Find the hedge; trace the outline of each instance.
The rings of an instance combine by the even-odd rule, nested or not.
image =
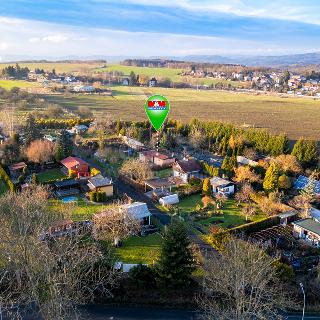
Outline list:
[[[48,129],[60,129],[71,128],[77,125],[84,125],[89,126],[89,124],[94,120],[92,119],[81,119],[77,118],[71,119],[45,119],[41,118],[36,120],[36,123],[38,127]]]
[[[231,235],[237,235],[242,233],[248,236],[252,233],[260,231],[271,227],[279,224],[281,219],[277,216],[272,216],[267,218],[266,218],[249,223],[232,228],[220,231],[214,234],[209,235],[207,238],[207,242],[211,244],[213,247],[219,251],[222,251],[223,247],[223,242]]]
[[[6,172],[0,164],[0,179],[2,179],[5,183],[10,191],[15,191],[15,186]]]
[[[272,217],[263,218],[263,219],[252,222],[235,227],[228,230],[231,234],[236,234],[243,233],[247,235],[256,232],[266,229],[279,224],[280,220],[279,216],[270,216]]]
[[[106,193],[102,191],[93,191],[89,193],[89,197],[90,201],[97,202],[105,202],[107,199]]]

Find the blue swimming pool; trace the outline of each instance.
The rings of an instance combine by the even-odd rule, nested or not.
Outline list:
[[[62,198],[62,200],[64,203],[77,202],[78,200],[78,198],[74,196],[70,196],[68,197]]]

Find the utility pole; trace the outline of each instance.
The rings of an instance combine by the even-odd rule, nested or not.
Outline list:
[[[304,320],[305,312],[305,307],[306,299],[304,287],[302,283],[300,281],[300,287],[302,291],[304,299],[303,308],[302,320]]]

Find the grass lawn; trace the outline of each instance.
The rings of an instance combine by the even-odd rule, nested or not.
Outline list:
[[[0,195],[4,194],[8,189],[7,186],[3,180],[0,180]]]
[[[196,207],[196,206],[199,202],[201,205],[201,195],[199,194],[195,194],[188,197],[186,197],[180,200],[180,202],[178,205],[179,208],[182,213],[190,213],[194,211]]]
[[[144,237],[133,236],[124,241],[122,247],[116,249],[116,253],[119,260],[125,263],[142,263],[151,264],[159,258],[160,252],[160,248],[162,239],[160,234],[152,234]]]
[[[46,171],[39,173],[37,175],[39,182],[42,183],[52,180],[59,180],[66,177],[66,176],[59,168],[55,168],[55,169],[46,170]]]
[[[222,208],[223,213],[221,215],[215,216],[200,220],[197,220],[194,222],[195,226],[199,225],[203,230],[208,231],[209,227],[214,224],[212,223],[220,220],[224,222],[215,225],[224,228],[229,228],[241,225],[247,223],[245,216],[242,215],[241,210],[241,206],[237,207],[234,199],[229,199],[224,205],[223,210]],[[194,211],[198,203],[201,204],[201,198],[200,194],[196,194],[189,197],[187,197],[181,200],[178,206],[182,213],[190,213]],[[267,216],[258,211],[258,214],[250,218],[251,221],[256,221]]]
[[[69,207],[71,211],[71,218],[73,221],[77,221],[90,220],[94,214],[103,211],[106,207],[107,209],[108,205],[88,203],[82,199],[79,199],[76,203],[72,203],[68,204],[65,203],[61,200],[51,200],[51,205],[53,210],[61,210],[65,207],[66,209],[69,205]]]
[[[154,171],[155,177],[162,178],[166,178],[172,175],[172,168],[168,168],[163,170],[158,171]]]

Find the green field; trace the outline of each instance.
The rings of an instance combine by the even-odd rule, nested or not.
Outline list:
[[[38,174],[37,173],[37,177],[40,183],[44,183],[51,180],[59,180],[66,177],[66,175],[58,168],[54,169],[47,170]]]
[[[19,80],[6,80],[0,79],[0,87],[5,88],[3,89],[9,90],[13,88],[13,87],[17,87],[25,89],[30,88],[34,88],[39,87],[42,85],[39,83],[35,82],[31,82]]]
[[[97,116],[106,115],[113,119],[132,120],[147,120],[144,109],[144,102],[147,97],[155,93],[164,94],[171,103],[170,118],[179,119],[186,122],[195,117],[202,120],[214,120],[234,123],[240,125],[264,128],[274,133],[287,133],[291,139],[296,139],[302,136],[320,140],[320,132],[319,128],[320,118],[320,101],[307,98],[287,98],[278,96],[245,94],[245,93],[224,92],[207,90],[177,89],[132,87],[113,87],[113,96],[80,95],[58,96],[48,96],[48,100],[58,103],[71,110],[75,110],[80,106],[88,106]]]
[[[125,263],[143,263],[152,264],[158,259],[160,252],[160,248],[162,239],[159,234],[154,234],[144,237],[133,236],[128,239],[124,241],[122,246],[116,249],[116,254],[119,260]]]
[[[157,77],[169,78],[173,81],[179,81],[181,78],[180,74],[183,70],[184,69],[163,68],[141,67],[130,66],[126,66],[119,64],[110,64],[103,68],[98,68],[95,70],[100,71],[105,71],[109,72],[116,71],[123,72],[124,76],[129,76],[130,72],[132,71],[136,74],[143,74],[150,77],[154,77],[159,78]]]

